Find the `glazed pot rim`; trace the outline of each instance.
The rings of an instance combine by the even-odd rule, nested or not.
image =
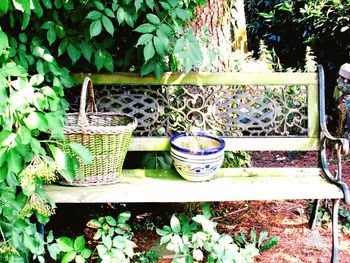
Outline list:
[[[171,147],[181,152],[187,153],[195,155],[207,155],[217,153],[221,151],[225,148],[225,142],[222,138],[212,135],[203,132],[189,133],[182,132],[175,135],[171,136],[170,141]],[[214,140],[218,141],[221,145],[217,147],[204,150],[194,150],[187,148],[185,148],[175,144],[176,140],[181,137],[185,137],[186,136],[194,136],[205,137]]]

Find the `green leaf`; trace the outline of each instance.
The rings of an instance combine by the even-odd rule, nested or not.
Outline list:
[[[119,7],[117,11],[117,18],[119,25],[122,24],[122,23],[125,19],[125,10],[121,7]]]
[[[7,148],[3,147],[1,148],[0,149],[0,166],[1,168],[7,159]]]
[[[85,260],[83,256],[79,255],[77,255],[75,259],[75,262],[78,263],[85,263]]]
[[[52,243],[54,241],[54,237],[53,232],[54,231],[50,230],[47,235],[46,238],[47,243]]]
[[[77,59],[78,61],[81,55],[81,50],[76,47],[72,42],[69,42],[69,44],[67,48],[67,50],[68,54],[71,59],[73,63],[76,63]]]
[[[160,245],[162,245],[168,243],[171,239],[172,235],[170,234],[165,234],[167,235],[163,235],[160,240]]]
[[[44,5],[47,9],[52,9],[52,5],[51,0],[42,0],[42,1]]]
[[[143,1],[144,0],[135,0],[134,3],[136,10],[137,13],[138,11],[142,6],[143,2]]]
[[[26,89],[28,89],[28,86],[31,90],[30,84],[25,80],[21,79],[18,79],[11,81],[11,86],[18,91],[22,91]]]
[[[8,170],[6,165],[0,165],[0,182],[6,181],[4,180],[7,178]],[[1,213],[1,208],[0,211]]]
[[[155,67],[154,71],[157,79],[161,79],[163,75],[163,66],[161,62],[157,62],[155,65]]]
[[[67,49],[69,44],[69,40],[68,38],[64,38],[61,42],[58,48],[58,56],[60,56],[65,53]]]
[[[94,10],[94,11],[89,12],[87,16],[86,15],[86,19],[94,20],[98,20],[102,17],[102,13],[98,11]]]
[[[107,249],[106,246],[105,246],[101,244],[97,246],[97,249],[99,257],[103,258],[103,256],[107,253]]]
[[[48,128],[48,123],[43,113],[35,111],[36,112],[31,112],[24,120],[24,122],[29,129],[37,129],[44,132],[47,132]]]
[[[110,226],[116,226],[117,224],[116,220],[111,216],[107,216],[105,217],[107,222]]]
[[[45,21],[41,27],[43,29],[49,30],[50,29],[54,27],[55,23],[52,21]]]
[[[4,32],[0,30],[0,55],[1,53],[1,52],[3,49],[7,49],[9,47],[9,43],[7,35]]]
[[[202,208],[202,214],[208,219],[209,219],[213,216],[212,215],[211,207],[209,203],[205,203]]]
[[[104,8],[104,4],[98,1],[94,1],[94,3],[97,9],[101,11],[103,11],[105,7]]]
[[[80,236],[76,238],[74,242],[74,249],[76,252],[80,252],[84,250],[85,248],[85,240],[84,236]]]
[[[19,33],[19,39],[22,43],[26,43],[28,40],[28,38],[26,34],[25,33],[21,33],[20,35]]]
[[[149,8],[153,10],[153,9],[155,5],[155,4],[154,0],[146,0],[146,4]]]
[[[21,28],[21,30],[25,30],[29,24],[30,18],[30,13],[24,13],[23,16]]]
[[[33,138],[32,138],[30,144],[31,148],[34,153],[39,153],[39,152],[41,148],[40,142],[37,139]]]
[[[172,8],[171,7],[168,3],[164,2],[160,2],[160,4],[164,10],[168,10]]]
[[[17,133],[21,139],[21,143],[25,145],[26,144],[30,143],[30,142],[32,138],[30,130],[24,126],[20,126],[18,129]]]
[[[262,231],[260,234],[258,241],[257,247],[260,248],[258,247],[262,247],[261,246],[266,239],[268,235],[268,232],[266,231]]]
[[[140,45],[146,45],[152,41],[153,35],[151,34],[144,34],[142,35],[141,35],[137,42],[136,47]]]
[[[91,46],[88,42],[85,41],[82,41],[80,45],[83,56],[90,62],[91,60],[91,58],[93,50],[92,44]]]
[[[134,31],[135,31],[139,33],[151,33],[155,31],[156,29],[157,28],[153,25],[148,23],[144,23],[146,24],[143,24],[137,27]]]
[[[187,10],[180,8],[176,8],[176,16],[179,18],[184,21],[188,21],[190,20],[190,16]]]
[[[51,257],[53,259],[57,261],[57,257],[60,252],[61,252],[57,243],[53,243],[55,244],[49,244],[47,247],[49,254]]]
[[[92,156],[89,150],[83,146],[81,144],[72,142],[69,145],[72,151],[80,157],[84,163],[84,164],[88,164],[91,163],[92,159]]]
[[[40,74],[37,74],[33,75],[30,79],[30,81],[29,81],[32,86],[39,86],[44,80],[44,76]]]
[[[188,73],[191,71],[193,63],[192,62],[190,56],[192,55],[188,54],[191,52],[185,52],[184,59],[185,68],[185,72]]]
[[[74,250],[74,244],[71,238],[66,237],[62,236],[64,237],[60,237],[56,239],[56,241],[59,247],[62,252],[68,252]]]
[[[1,0],[0,8],[0,12],[1,11],[6,14],[8,10],[9,6],[9,1],[11,0]]]
[[[104,12],[108,17],[115,18],[115,14],[114,13],[111,9],[107,8],[104,10]]]
[[[113,24],[110,19],[106,16],[102,16],[102,23],[107,32],[113,36],[114,32],[114,28]]]
[[[33,253],[37,252],[39,249],[39,245],[37,241],[35,239],[33,235],[29,235],[25,233],[24,232],[23,243],[25,246],[27,248]]]
[[[5,103],[7,101],[8,97],[7,88],[3,86],[1,87],[0,85],[0,105]],[[0,76],[0,83],[2,79],[2,76]],[[6,82],[6,79],[5,80]]]
[[[90,257],[92,253],[92,251],[90,249],[86,248],[81,252],[81,256],[86,259],[90,258]]]
[[[146,45],[145,45],[143,53],[144,54],[144,58],[146,62],[150,59],[155,55],[155,50],[152,42],[151,42]]]
[[[155,25],[158,25],[160,22],[160,20],[156,15],[152,14],[147,14],[146,17],[149,22]]]
[[[52,28],[48,30],[47,35],[47,39],[49,43],[49,45],[50,45],[55,42],[57,37],[56,32],[54,28]]]
[[[104,65],[105,61],[105,57],[102,51],[101,50],[97,50],[94,54],[94,62],[96,66],[98,71],[100,71]]]
[[[100,34],[102,30],[102,25],[101,20],[96,20],[92,22],[90,26],[90,38],[92,38]]]
[[[66,253],[63,257],[61,263],[67,263],[72,262],[75,258],[77,254],[75,251],[70,251]]]
[[[175,233],[179,233],[181,231],[181,227],[179,219],[174,215],[171,217],[170,224],[171,228]]]
[[[131,215],[132,214],[128,211],[124,212],[123,212],[118,215],[118,223],[124,223],[130,219]]]
[[[258,250],[263,251],[264,251],[272,248],[277,245],[280,239],[280,237],[276,236],[273,237],[266,241],[264,245]]]
[[[43,15],[43,10],[40,4],[40,0],[32,0],[32,3],[34,7],[34,9],[33,7],[34,14],[35,12],[40,19]]]
[[[184,50],[186,42],[185,41],[183,38],[181,38],[177,40],[175,44],[174,51],[174,53],[176,53]]]
[[[110,236],[108,235],[103,235],[102,238],[102,242],[106,247],[109,251],[112,247],[112,240]]]
[[[15,9],[23,12],[30,13],[30,3],[31,5],[30,1],[24,0],[12,0],[13,5]]]
[[[8,160],[7,158],[8,169],[9,171],[14,173],[17,174],[21,171],[23,163],[22,165],[22,162],[23,160],[20,154],[14,149],[10,149],[8,152]]]
[[[48,145],[54,159],[57,166],[58,171],[65,169],[66,157],[63,151],[59,148],[51,144]]]
[[[111,54],[106,51],[105,50],[104,58],[105,56],[104,66],[108,71],[113,72],[114,68],[114,64],[113,59],[111,55]]]
[[[3,77],[14,76],[12,77],[18,76],[23,77],[27,75],[27,70],[21,66],[16,64],[12,62],[11,62],[9,63],[8,63],[3,67],[0,69],[0,73]]]
[[[125,12],[125,21],[130,27],[134,27],[134,21],[135,23],[133,16],[127,12]]]
[[[149,74],[154,71],[155,67],[155,65],[154,61],[148,61],[148,62],[142,65],[141,70],[141,76],[145,76]]]
[[[61,133],[63,131],[64,127],[63,118],[61,113],[56,111],[55,112],[51,112],[45,113],[45,118],[47,119],[48,123],[48,128],[51,132],[53,134]]]
[[[155,49],[160,56],[163,57],[165,52],[166,47],[164,42],[157,36],[154,36],[153,39],[153,41]]]

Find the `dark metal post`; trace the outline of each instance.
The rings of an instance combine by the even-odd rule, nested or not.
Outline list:
[[[315,199],[313,205],[312,212],[310,217],[309,226],[311,230],[315,230],[316,229],[317,219],[318,212],[320,204],[320,199]]]
[[[339,206],[340,200],[338,199],[334,199],[333,202],[332,224],[332,257],[331,262],[334,263],[338,263],[339,261],[339,244],[338,225],[338,218]]]

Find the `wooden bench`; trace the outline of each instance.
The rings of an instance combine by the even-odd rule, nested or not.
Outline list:
[[[320,166],[314,168],[286,167],[268,168],[222,168],[213,180],[206,182],[190,182],[183,179],[173,170],[124,169],[121,182],[110,185],[87,187],[71,187],[55,185],[46,186],[47,193],[56,203],[143,202],[189,202],[212,201],[308,199],[316,200],[310,226],[315,228],[319,199],[333,199],[333,243],[332,262],[337,262],[339,257],[337,226],[339,199],[349,203],[349,192],[346,184],[341,181],[341,155],[347,152],[348,140],[332,138],[326,127],[323,67],[319,66],[319,73],[193,73],[187,74],[173,73],[165,74],[161,80],[150,76],[142,78],[135,74],[122,73],[110,74],[88,74],[95,86],[98,108],[108,111],[122,111],[133,115],[138,118],[139,124],[128,151],[170,151],[169,135],[179,131],[186,131],[185,122],[195,120],[196,125],[203,130],[211,130],[222,135],[226,142],[226,151],[318,151],[321,157]],[[331,173],[328,167],[326,152],[328,145],[334,145],[337,159],[337,172]],[[81,84],[85,74],[75,74],[74,78],[77,84]],[[161,129],[168,136],[156,136]]]

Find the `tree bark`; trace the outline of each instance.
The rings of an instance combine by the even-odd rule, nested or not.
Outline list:
[[[244,0],[235,0],[236,3],[230,4],[230,3],[235,1],[221,0],[207,0],[207,5],[198,7],[195,11],[197,18],[191,23],[190,27],[193,31],[196,37],[199,39],[203,38],[204,32],[203,28],[207,27],[211,38],[203,44],[205,49],[214,51],[217,55],[217,57],[211,64],[209,68],[210,71],[228,71],[230,66],[230,60],[233,49],[240,49],[247,52],[246,43],[245,17],[244,14]],[[233,32],[239,32],[237,39],[233,36]],[[209,70],[204,66],[198,70]],[[234,21],[237,21],[236,26]]]

